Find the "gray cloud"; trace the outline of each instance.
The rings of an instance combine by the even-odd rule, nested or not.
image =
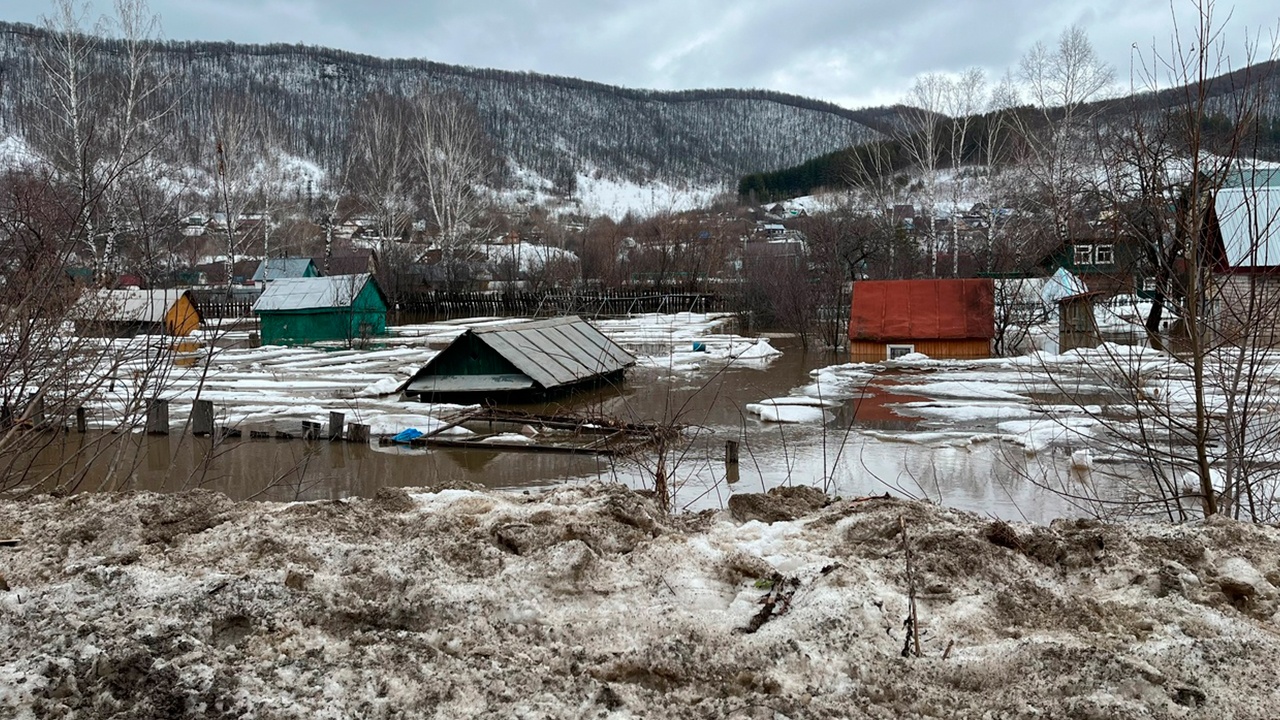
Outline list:
[[[1052,42],[1062,29],[1076,22],[1085,27],[1102,57],[1116,67],[1118,80],[1127,86],[1135,47],[1168,51],[1173,24],[1167,0],[809,0],[655,0],[621,3],[593,0],[434,0],[427,2],[323,0],[152,0],[152,9],[161,16],[166,37],[264,43],[299,42],[388,57],[423,57],[440,62],[572,76],[623,86],[668,89],[719,87],[765,88],[860,106],[901,101],[915,76],[925,72],[957,72],[976,65],[998,78],[1036,41]],[[1242,65],[1246,29],[1269,48],[1280,16],[1273,3],[1256,0],[1218,7],[1220,20],[1232,15],[1225,37],[1233,68]],[[9,0],[4,19],[36,23],[49,6],[42,0]],[[1193,27],[1192,5],[1189,0],[1173,0],[1184,30]],[[95,0],[100,10],[110,9],[107,0]]]

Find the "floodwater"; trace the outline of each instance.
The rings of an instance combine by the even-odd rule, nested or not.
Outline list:
[[[1105,476],[1081,476],[1062,455],[1049,452],[1032,455],[998,441],[960,443],[943,432],[928,433],[893,405],[923,399],[894,392],[891,378],[880,378],[860,396],[830,409],[826,423],[766,423],[743,410],[747,404],[785,395],[811,381],[809,371],[844,361],[832,353],[804,352],[794,341],[772,341],[784,354],[763,368],[710,366],[694,373],[635,367],[622,387],[596,391],[552,404],[517,408],[535,412],[598,413],[630,421],[660,421],[686,425],[685,437],[670,444],[662,464],[676,490],[676,507],[691,509],[719,508],[733,491],[753,492],[788,483],[816,485],[842,497],[891,494],[925,499],[998,517],[1046,522],[1056,517],[1079,515],[1091,509],[1064,498],[1105,494]],[[616,481],[638,488],[650,488],[659,462],[655,452],[627,458],[443,448],[424,449],[276,439],[226,439],[71,432],[57,436],[40,453],[13,461],[7,477],[26,471],[27,478],[44,478],[43,488],[152,490],[213,489],[237,499],[310,500],[373,495],[381,486],[420,487],[463,481],[495,489],[532,491],[565,482]],[[740,443],[740,460],[736,468],[725,465],[725,444],[731,440]]]

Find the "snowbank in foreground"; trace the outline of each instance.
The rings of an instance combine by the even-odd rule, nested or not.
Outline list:
[[[1280,636],[1275,632],[1280,530],[1219,521],[1181,527],[1064,522],[1048,527],[993,525],[974,515],[886,499],[835,502],[806,517],[767,524],[723,514],[663,518],[640,496],[616,487],[583,486],[532,497],[450,490],[416,496],[388,490],[375,499],[297,504],[233,503],[214,493],[99,495],[0,503],[0,536],[22,540],[0,554],[7,586],[0,599],[0,716],[25,718],[172,717],[361,718],[475,717],[1269,717],[1277,706]],[[923,658],[903,658],[909,587],[915,583]],[[757,497],[730,507],[762,516],[778,513],[783,497]],[[907,575],[902,527],[909,537],[915,575]]]

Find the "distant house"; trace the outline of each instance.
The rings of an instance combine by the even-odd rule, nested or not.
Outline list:
[[[272,280],[252,307],[260,320],[263,344],[294,345],[325,341],[349,341],[384,334],[386,329],[387,300],[373,277],[367,273],[351,275]]]
[[[209,285],[227,285],[229,280],[232,285],[252,285],[252,278],[261,262],[257,260],[237,260],[232,267],[232,277],[228,279],[226,269],[226,264],[221,261],[205,262],[188,269],[204,276]]]
[[[1106,224],[1095,227],[1082,224],[1071,231],[1071,239],[1064,242],[1042,259],[1039,264],[1044,271],[1051,273],[1060,268],[1065,269],[1083,281],[1091,291],[1110,296],[1142,292],[1145,279],[1149,274],[1145,250],[1140,240],[1118,232]]]
[[[86,336],[127,337],[138,335],[186,336],[199,327],[202,318],[191,292],[185,289],[151,290],[126,289],[122,290],[88,290],[75,305],[71,313],[78,334]]]
[[[1214,267],[1217,292],[1213,309],[1218,332],[1226,341],[1273,344],[1280,341],[1280,186],[1257,186],[1253,187],[1226,187],[1219,189],[1207,211],[1206,233],[1208,240],[1205,249]]]
[[[371,249],[357,249],[339,254],[335,254],[329,258],[327,270],[323,255],[310,258],[319,274],[337,275],[367,273],[378,275],[379,267],[377,253]]]
[[[400,389],[406,396],[428,402],[444,399],[483,400],[542,397],[620,381],[626,368],[635,364],[635,358],[604,335],[590,323],[577,317],[566,317],[532,322],[468,330],[411,377]]]
[[[990,358],[992,340],[995,334],[994,282],[985,279],[858,281],[854,283],[849,330],[851,360],[855,362],[877,362],[919,352],[938,359]]]
[[[270,258],[260,261],[252,276],[252,282],[258,286],[279,279],[316,277],[320,275],[317,267],[311,258],[303,257],[285,257],[283,258]]]

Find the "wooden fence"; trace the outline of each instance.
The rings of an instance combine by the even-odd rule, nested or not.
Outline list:
[[[623,315],[637,313],[726,312],[736,309],[735,297],[703,293],[672,293],[623,291],[587,292],[554,291],[550,292],[456,292],[433,291],[404,296],[392,308],[409,317],[517,316],[549,316],[575,314],[590,317]]]

